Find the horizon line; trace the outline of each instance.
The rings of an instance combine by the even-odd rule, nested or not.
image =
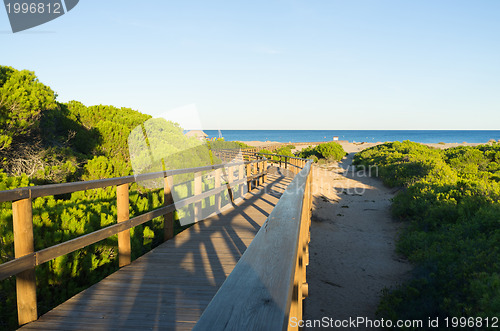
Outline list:
[[[226,130],[237,131],[500,131],[500,129],[202,129],[209,131],[216,131],[220,130],[222,131]]]

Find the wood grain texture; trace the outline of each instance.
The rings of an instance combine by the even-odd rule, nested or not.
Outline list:
[[[25,270],[29,267],[33,267],[49,261],[62,255],[67,254],[107,238],[118,233],[149,221],[153,219],[174,211],[176,206],[180,208],[226,190],[226,187],[220,187],[203,193],[197,196],[190,197],[177,202],[178,203],[162,207],[127,220],[76,238],[67,241],[60,244],[43,249],[32,254],[34,258],[28,260],[34,262],[32,265],[27,265],[28,258],[21,260],[17,259],[0,265],[0,280],[4,279],[17,273]]]
[[[34,247],[32,213],[32,202],[29,198],[16,201],[12,204],[13,216],[13,225],[14,243],[15,257],[17,258],[32,254],[34,251]],[[37,319],[36,286],[35,270],[33,265],[33,267],[16,275],[16,286],[17,302],[18,320],[19,326]]]
[[[164,242],[174,237],[174,215],[172,211],[164,215]],[[164,206],[172,205],[174,202],[173,196],[171,190],[173,186],[173,177],[164,177]]]
[[[307,181],[310,168],[310,162],[293,180],[248,248],[206,309],[193,330],[282,330],[287,328],[289,316],[302,316],[302,296],[301,287],[303,279],[302,270],[303,239],[306,224],[302,213]]]
[[[117,185],[117,222],[119,223],[127,221],[129,218],[129,189],[128,184]],[[131,263],[131,249],[130,230],[128,229],[118,233],[118,245],[119,263],[119,267],[122,267]]]
[[[116,330],[139,329],[164,330],[191,330],[221,285],[231,272],[276,204],[283,190],[290,182],[290,178],[268,175],[268,183],[263,186],[267,189],[254,190],[246,194],[237,207],[195,224],[189,228],[90,288],[82,292],[33,322],[22,328],[28,330]]]
[[[192,168],[180,169],[157,172],[137,175],[138,176],[128,176],[104,179],[85,181],[65,183],[36,186],[19,188],[11,190],[0,191],[0,202],[11,201],[15,201],[21,199],[29,198],[33,199],[39,197],[63,194],[86,190],[115,186],[151,179],[169,177],[181,174],[207,171],[221,168],[225,166],[223,163],[218,165],[214,165]],[[252,161],[248,163],[257,162],[258,161]]]

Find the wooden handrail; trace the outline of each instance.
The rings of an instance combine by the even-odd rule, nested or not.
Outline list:
[[[188,198],[181,200],[174,204],[171,204],[140,215],[133,218],[124,220],[119,223],[110,226],[47,248],[41,250],[36,252],[32,252],[22,257],[0,264],[0,280],[4,279],[49,261],[60,256],[67,254],[90,245],[126,230],[151,220],[157,217],[173,212],[176,208],[181,208],[190,204],[198,202],[206,198],[221,192],[227,189],[224,185]],[[253,180],[264,176],[264,172],[249,176],[249,180]],[[233,185],[244,184],[248,180],[243,178],[231,183]]]
[[[104,179],[85,181],[66,183],[25,187],[8,190],[0,191],[0,202],[14,201],[29,198],[33,199],[39,197],[63,194],[92,189],[102,188],[132,183],[138,181],[161,178],[170,177],[175,175],[198,172],[213,170],[225,167],[225,164],[217,164],[219,165],[214,165],[192,168],[165,171],[142,174],[135,176],[128,176]],[[244,164],[259,162],[258,160],[244,162]],[[240,163],[234,163],[235,165]]]
[[[119,263],[120,267],[130,263],[130,229],[160,216],[165,216],[165,241],[173,236],[173,220],[172,213],[177,209],[198,202],[208,197],[230,189],[230,186],[218,186],[206,192],[201,192],[199,187],[200,183],[195,184],[195,195],[174,203],[171,197],[169,178],[175,175],[190,173],[200,174],[204,171],[214,170],[219,171],[228,166],[239,168],[239,178],[231,183],[232,186],[246,183],[256,185],[261,184],[267,173],[267,159],[261,154],[250,155],[258,159],[240,162],[166,171],[130,176],[79,182],[27,187],[4,191],[0,191],[0,202],[12,201],[14,229],[15,251],[15,259],[0,265],[0,280],[16,275],[18,311],[19,324],[21,325],[37,319],[36,284],[34,268],[39,265],[61,256],[90,245],[114,235],[118,234]],[[76,192],[84,190],[110,187],[117,186],[117,223],[59,244],[35,252],[33,242],[32,212],[31,211],[33,198]],[[164,183],[165,206],[132,218],[128,216],[129,205],[128,192],[130,183],[137,181],[164,178]],[[247,177],[243,176],[245,167],[247,171]],[[287,160],[290,156],[282,156]]]
[[[308,288],[305,278],[305,267],[308,263],[308,249],[312,194],[311,188],[312,178],[312,161],[301,159],[304,164],[302,169],[292,181],[257,234],[215,296],[205,310],[193,330],[278,330],[291,329],[289,322],[291,316],[302,320],[302,299],[308,295]]]

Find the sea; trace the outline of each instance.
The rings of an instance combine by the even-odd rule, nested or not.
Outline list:
[[[220,135],[227,141],[273,141],[286,143],[301,142],[313,142],[332,141],[335,136],[340,140],[352,142],[376,142],[399,141],[408,140],[423,143],[437,143],[441,142],[448,143],[487,143],[490,139],[500,140],[500,130],[220,130],[203,130],[211,138],[216,138]]]

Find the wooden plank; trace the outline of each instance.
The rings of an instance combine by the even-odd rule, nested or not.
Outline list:
[[[124,184],[117,186],[117,222],[120,223],[127,221],[129,218],[129,189],[128,184]],[[118,233],[118,245],[119,263],[119,267],[122,267],[131,263],[131,252],[130,229]]]
[[[6,262],[0,265],[0,281],[7,278],[26,270],[32,268],[36,266],[36,254],[34,253],[29,254],[11,261]]]
[[[30,196],[30,191],[25,188],[16,188],[16,189],[0,191],[0,202],[12,201],[29,198]]]
[[[15,257],[18,258],[34,253],[34,248],[32,210],[32,202],[29,198],[16,201],[12,203],[13,219],[13,225],[14,243]],[[36,320],[37,316],[36,281],[34,266],[16,275],[16,287],[17,301],[18,321],[20,325]]]
[[[174,237],[174,215],[173,211],[164,215],[164,242]],[[173,186],[173,177],[164,177],[164,206],[166,206],[174,204],[173,196],[171,190]]]
[[[259,172],[257,167],[258,165],[258,163],[253,163],[253,174],[254,176],[252,177],[253,183],[255,186],[256,188],[258,185],[258,180],[256,180],[257,178],[257,176],[256,176]]]
[[[238,172],[239,191],[239,195],[242,197],[246,193],[245,191],[246,179],[244,182],[245,175],[246,177],[245,170],[245,166],[243,165],[239,165]]]
[[[252,184],[251,180],[252,174],[252,166],[249,164],[247,164],[246,167],[246,176],[248,191],[250,192],[252,189]]]
[[[214,177],[215,175],[215,187],[216,189],[221,187],[221,176],[222,172],[221,169],[216,169],[215,172]],[[222,202],[221,195],[219,194],[215,194],[215,201],[216,211],[219,212],[220,212],[221,208],[221,200]]]
[[[227,180],[228,182],[227,187],[229,195],[229,198],[231,202],[234,202],[234,193],[232,187],[235,187],[233,186],[237,184],[234,183],[234,170],[233,166],[228,166]]]
[[[268,161],[267,158],[264,162],[264,171],[263,182],[266,183],[267,181],[267,171],[268,165]]]
[[[202,173],[197,171],[194,175],[194,196],[198,196],[202,194]],[[202,219],[201,214],[202,216],[202,205],[201,200],[194,202],[194,222],[197,222]]]
[[[140,321],[127,319],[123,318],[118,320],[108,319],[91,320],[82,318],[76,321],[69,321],[65,318],[59,319],[54,318],[49,321],[40,324],[40,326],[26,326],[27,330],[79,330],[79,331],[84,330],[173,330],[171,329],[179,330],[179,324],[182,329],[189,330],[192,328],[193,322],[189,321],[168,321],[172,318],[158,313],[156,319],[143,319]],[[186,326],[182,326],[183,323]]]

